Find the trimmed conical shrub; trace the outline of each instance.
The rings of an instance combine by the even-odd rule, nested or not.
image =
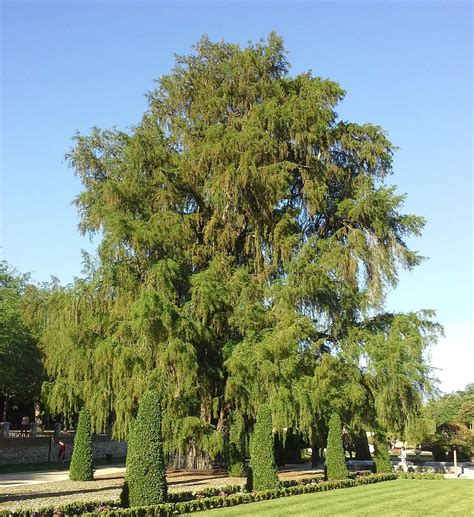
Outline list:
[[[270,408],[266,405],[262,405],[258,412],[253,434],[250,445],[250,470],[247,485],[250,488],[257,491],[278,488],[279,483],[274,455],[274,440],[272,430],[272,420]]]
[[[373,458],[374,456],[375,467],[376,473],[387,473],[392,472],[392,465],[390,456],[387,445],[387,441],[385,436],[381,434],[374,434],[374,451]]]
[[[161,426],[161,407],[159,397],[156,392],[149,391],[144,394],[140,400],[138,414],[130,433],[128,444],[126,477],[123,498],[124,503],[128,500],[129,506],[141,506],[159,504],[166,501],[167,494],[166,468],[163,448]]]
[[[71,480],[78,481],[88,481],[93,480],[93,466],[92,447],[91,424],[90,414],[88,410],[83,409],[80,411],[77,429],[75,435],[73,451],[70,467],[69,475]]]
[[[329,432],[328,436],[326,457],[325,461],[326,475],[328,480],[340,480],[349,478],[346,464],[342,438],[342,427],[340,417],[335,412],[331,417],[329,424]]]

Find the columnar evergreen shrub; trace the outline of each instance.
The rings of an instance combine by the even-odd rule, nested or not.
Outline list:
[[[250,471],[247,487],[257,491],[275,489],[279,487],[279,483],[274,455],[274,440],[272,430],[272,418],[270,408],[266,405],[262,405],[258,412],[253,434],[250,445]]]
[[[167,500],[167,491],[166,470],[161,431],[161,406],[158,394],[149,390],[141,398],[137,417],[130,432],[127,456],[127,467],[124,491],[121,501],[126,502],[127,498],[130,506],[159,504]]]
[[[91,424],[90,412],[86,409],[82,409],[79,415],[79,419],[74,441],[74,445],[69,474],[71,480],[80,481],[89,481],[93,479],[93,464],[92,447]]]
[[[227,456],[228,468],[229,476],[235,476],[240,477],[245,475],[245,446],[244,421],[240,412],[236,411],[232,411],[229,420],[228,452]]]
[[[342,427],[339,415],[335,413],[331,417],[329,424],[329,431],[327,443],[327,450],[325,462],[327,480],[338,480],[347,479],[349,476],[346,464],[342,438]]]
[[[392,472],[392,465],[387,445],[387,441],[385,436],[381,434],[374,434],[374,453],[373,455],[375,464],[375,468],[377,473],[385,473]]]

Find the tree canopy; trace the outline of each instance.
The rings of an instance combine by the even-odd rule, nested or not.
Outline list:
[[[386,313],[383,305],[388,290],[396,286],[398,268],[414,268],[422,258],[407,246],[407,238],[419,235],[425,222],[421,217],[402,212],[404,199],[389,182],[394,148],[381,126],[342,121],[335,110],[346,93],[338,83],[306,73],[292,75],[282,39],[272,32],[267,40],[246,47],[202,38],[189,55],[177,57],[175,66],[148,95],[148,108],[139,123],[128,131],[93,128],[89,135],[77,134],[67,159],[84,187],[75,200],[80,216],[80,231],[102,236],[97,257],[85,257],[85,276],[67,287],[54,286],[29,292],[29,310],[45,356],[45,364],[51,380],[46,387],[50,407],[68,413],[84,405],[90,410],[96,431],[112,423],[115,436],[124,437],[140,396],[149,388],[161,391],[166,451],[192,446],[216,452],[222,451],[229,413],[236,410],[249,430],[262,403],[268,403],[276,430],[291,427],[304,433],[323,432],[333,411],[339,413],[343,422],[360,427],[403,429],[418,407],[431,382],[424,351],[439,331],[430,311],[405,314]]]
[[[23,319],[22,312],[22,297],[29,277],[17,273],[3,260],[0,264],[0,394],[3,404],[2,421],[8,420],[8,405],[13,398],[16,403],[32,401],[39,396],[43,373],[40,353],[36,342]]]
[[[443,395],[428,402],[423,409],[421,416],[409,429],[409,437],[417,443],[421,443],[424,448],[432,451],[436,459],[440,461],[446,461],[446,453],[452,454],[453,447],[457,447],[463,458],[470,459],[471,450],[474,446],[474,384],[468,384],[465,389]]]

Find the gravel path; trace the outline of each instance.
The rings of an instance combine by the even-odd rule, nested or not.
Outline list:
[[[50,506],[60,506],[74,502],[97,501],[107,501],[118,500],[123,482],[123,474],[117,474],[87,482],[81,482],[66,480],[0,489],[0,510],[11,510],[23,508],[38,509]],[[167,474],[169,490],[173,492],[191,490],[195,490],[206,487],[245,484],[245,478],[229,477],[225,473],[201,471],[197,472],[174,472]],[[323,471],[305,470],[300,468],[280,470],[280,479],[300,479],[313,476]]]
[[[120,495],[123,482],[123,475],[86,482],[81,482],[66,480],[23,486],[5,488],[0,490],[0,510],[10,510],[22,508],[38,509],[49,506],[58,506],[81,501],[105,501],[118,500]],[[210,486],[223,486],[231,484],[244,484],[245,478],[230,478],[224,474],[208,473],[201,472],[197,473],[171,473],[168,477],[169,489],[174,492],[192,490]]]

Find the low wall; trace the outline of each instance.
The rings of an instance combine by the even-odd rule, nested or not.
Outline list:
[[[52,462],[57,461],[58,447],[58,443],[51,443],[50,439],[46,437],[29,437],[25,438],[0,438],[0,465],[26,464],[35,463],[47,463],[49,454]],[[111,454],[115,458],[126,457],[127,447],[126,442],[120,441],[114,441],[106,436],[93,436],[93,457],[97,459],[106,457],[106,454]],[[62,439],[66,446],[66,460],[70,459],[72,453],[74,436],[63,436]]]
[[[431,473],[452,474],[457,473],[461,469],[469,469],[473,467],[473,464],[469,462],[458,462],[458,471],[454,466],[454,462],[423,462],[422,464],[418,464],[407,460],[407,468],[409,472]],[[394,464],[396,470],[403,470],[403,466],[401,462]]]

